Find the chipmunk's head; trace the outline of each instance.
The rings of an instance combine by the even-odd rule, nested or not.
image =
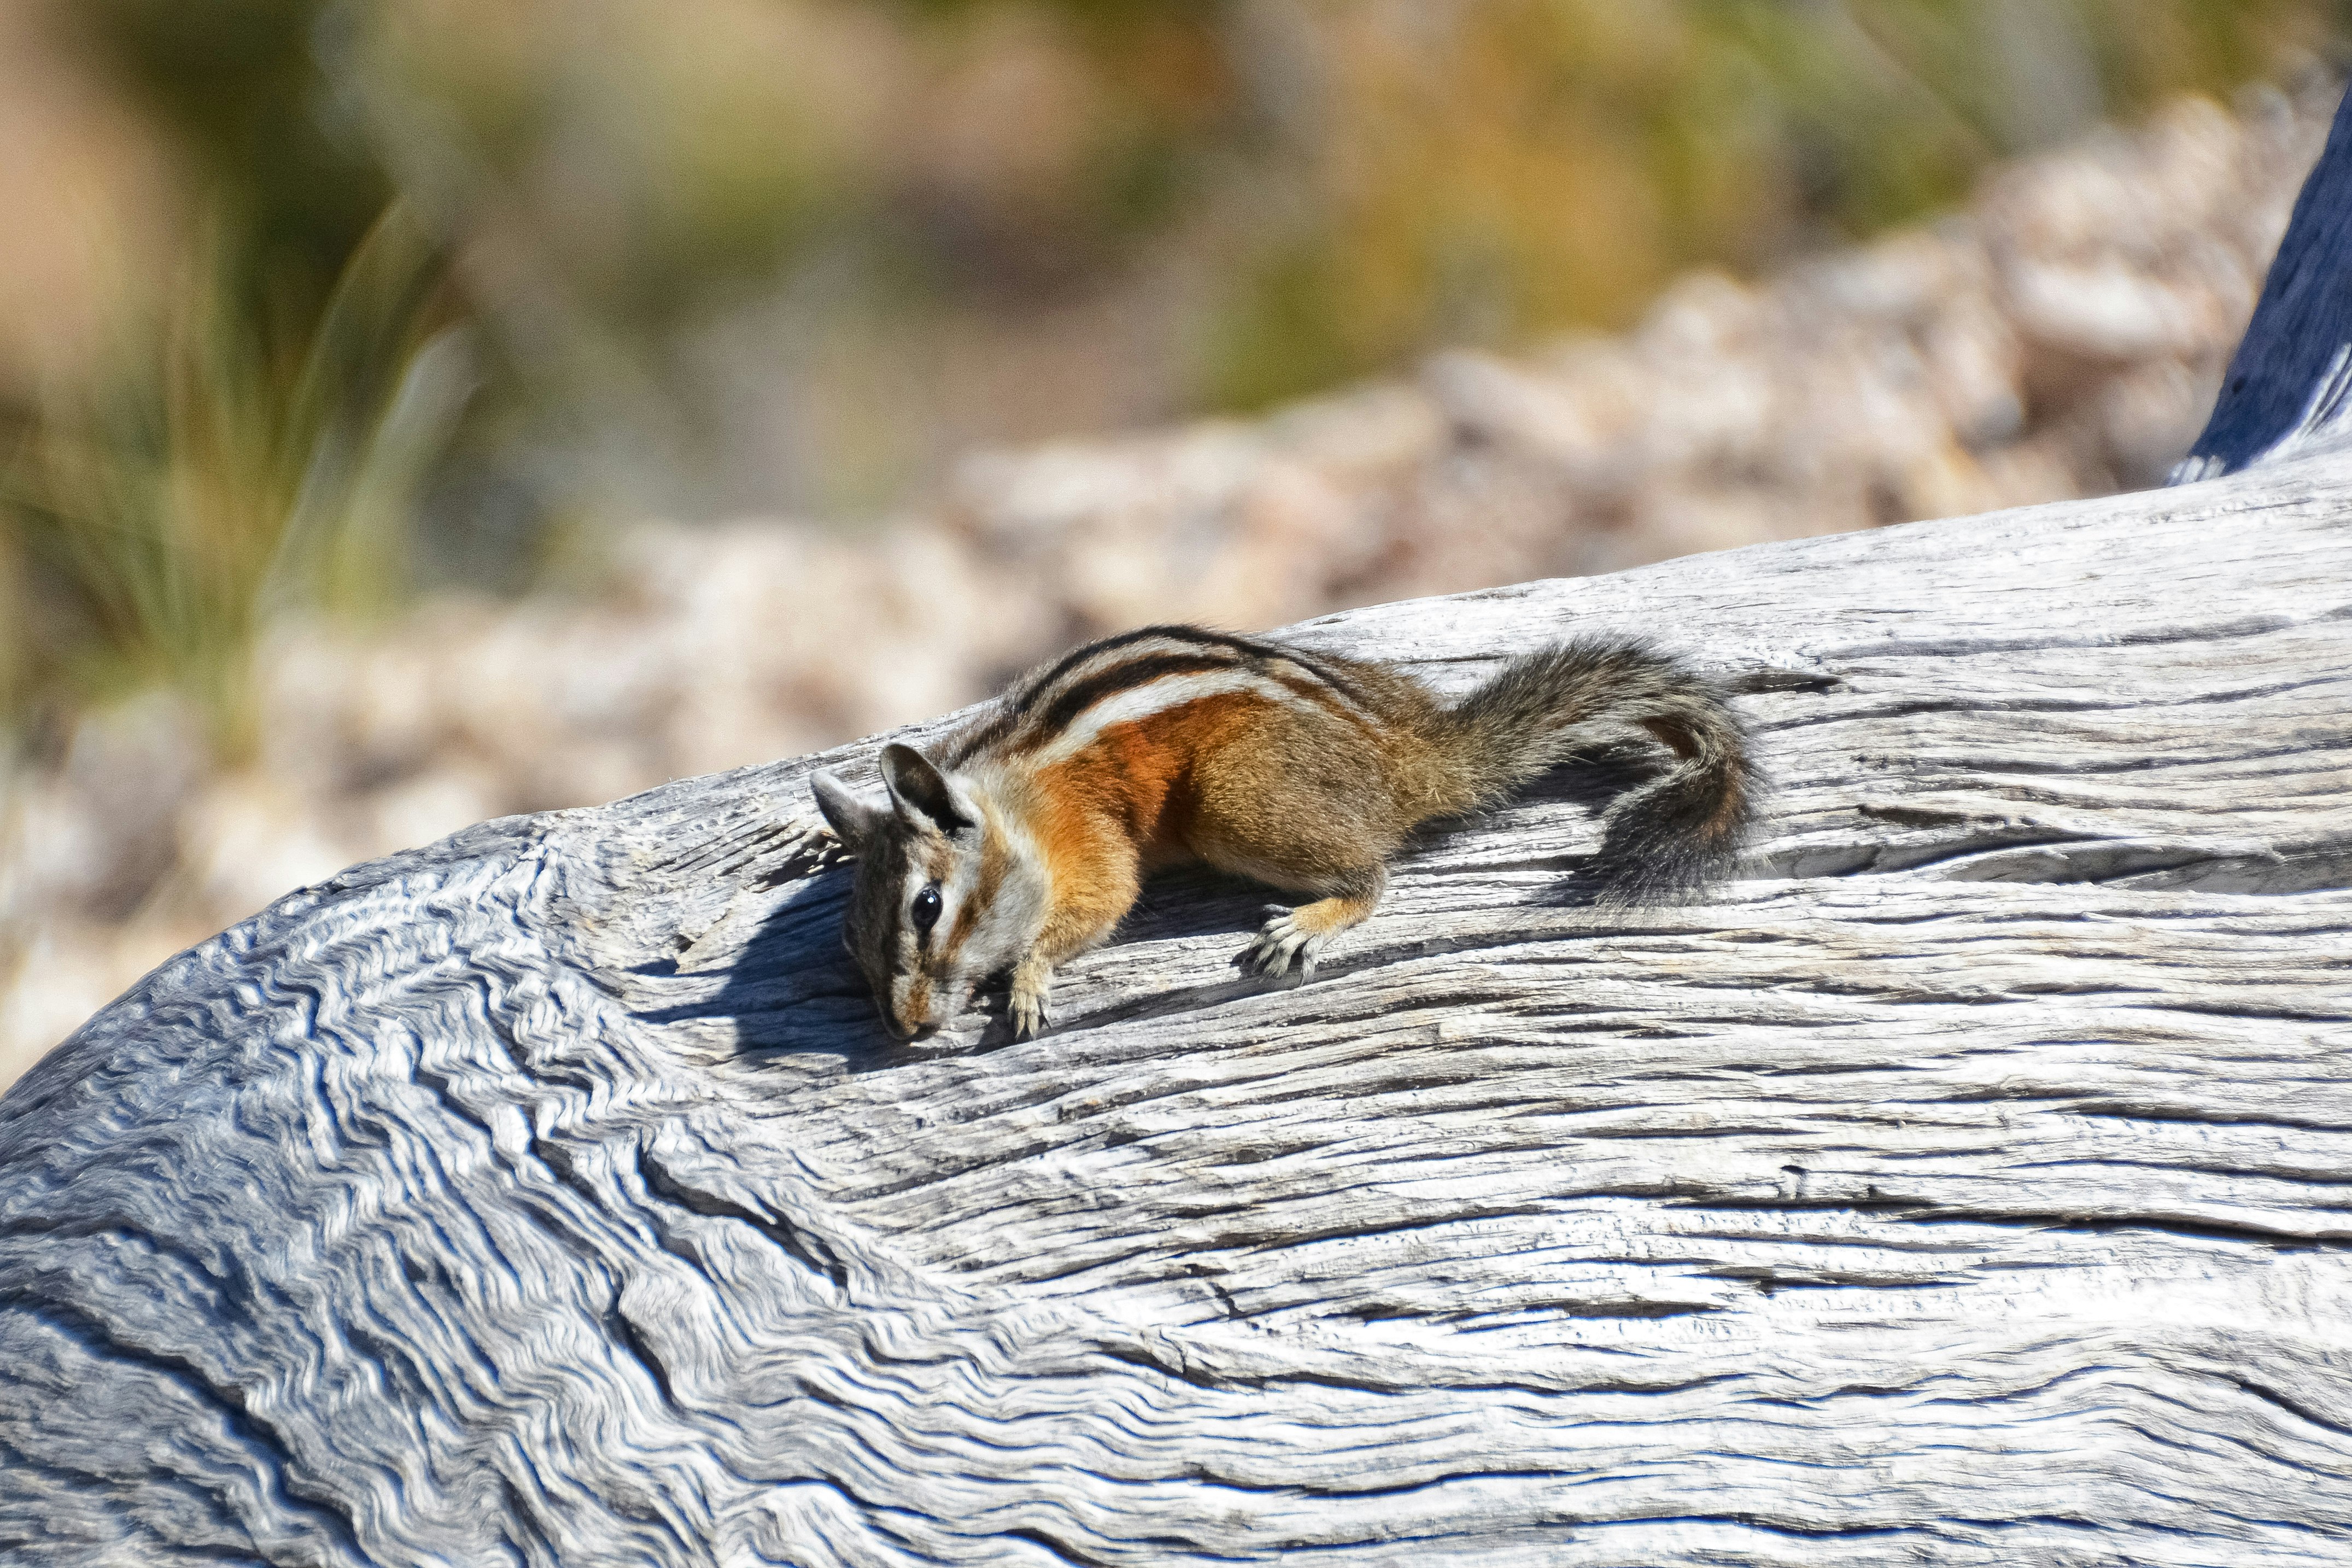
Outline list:
[[[900,1040],[927,1037],[961,1013],[982,981],[1016,962],[1034,940],[1045,910],[1045,888],[1031,857],[1019,855],[998,815],[968,781],[949,777],[913,748],[891,743],[878,759],[887,798],[863,797],[830,773],[815,773],[812,784],[824,818],[856,858],[856,877],[844,939],[873,988],[885,1024]]]

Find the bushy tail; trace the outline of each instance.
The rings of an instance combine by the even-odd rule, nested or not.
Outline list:
[[[1443,712],[1438,739],[1465,792],[1460,811],[1496,804],[1596,738],[1572,731],[1601,721],[1641,726],[1673,751],[1679,760],[1668,773],[1621,796],[1609,809],[1594,874],[1604,900],[1633,901],[1685,892],[1728,870],[1752,820],[1759,784],[1740,725],[1715,682],[1635,639],[1580,638],[1519,658]]]

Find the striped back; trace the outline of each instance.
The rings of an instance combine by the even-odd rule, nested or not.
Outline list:
[[[1157,626],[1124,633],[1079,647],[1056,663],[1018,680],[986,714],[944,743],[940,761],[950,770],[997,758],[1041,767],[1076,754],[1108,729],[1212,698],[1244,692],[1270,701],[1373,724],[1378,715],[1374,698],[1342,663],[1274,643],[1181,626]]]

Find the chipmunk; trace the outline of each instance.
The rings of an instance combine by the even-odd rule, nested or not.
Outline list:
[[[1516,658],[1468,693],[1448,701],[1394,666],[1181,626],[1157,626],[1098,640],[1021,679],[927,755],[901,743],[884,746],[878,763],[887,798],[864,797],[827,772],[812,778],[821,813],[858,862],[844,934],[895,1037],[921,1038],[961,1013],[980,983],[1009,968],[1014,1038],[1045,1027],[1048,981],[1056,966],[1105,940],[1133,903],[1149,870],[1196,861],[1313,899],[1292,910],[1276,906],[1240,962],[1277,978],[1296,965],[1306,979],[1332,938],[1367,919],[1385,889],[1387,862],[1416,825],[1490,806],[1569,756],[1580,728],[1600,720],[1639,725],[1676,754],[1676,765],[1613,803],[1594,868],[1601,897],[1620,900],[1689,888],[1722,869],[1736,853],[1750,817],[1757,783],[1738,722],[1712,682],[1636,640],[1583,638]]]

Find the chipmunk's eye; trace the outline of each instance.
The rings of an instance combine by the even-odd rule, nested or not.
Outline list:
[[[936,886],[928,886],[918,894],[912,903],[912,914],[915,925],[919,933],[928,933],[933,927],[941,910],[941,900]]]

